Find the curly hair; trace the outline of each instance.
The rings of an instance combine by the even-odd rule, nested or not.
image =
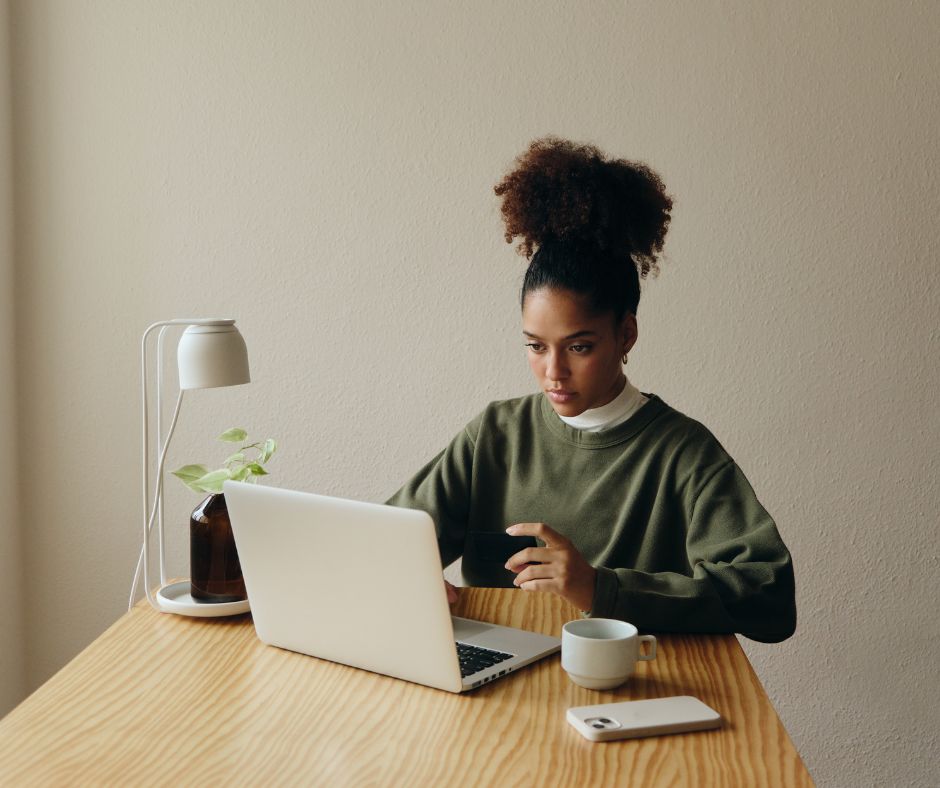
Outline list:
[[[673,203],[658,175],[644,164],[620,159],[607,159],[596,147],[549,136],[534,140],[493,190],[500,199],[507,244],[521,236],[517,252],[531,260],[522,296],[539,286],[552,285],[591,295],[597,308],[613,308],[618,315],[628,310],[635,312],[639,297],[639,283],[622,282],[658,273],[658,259],[668,227]],[[602,293],[619,270],[619,290],[637,291],[620,295],[627,303],[610,305],[611,295]]]

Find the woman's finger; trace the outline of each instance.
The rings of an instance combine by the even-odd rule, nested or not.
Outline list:
[[[506,568],[512,571],[518,571],[527,564],[534,563],[546,563],[551,560],[553,551],[547,547],[529,547],[518,552],[509,558],[505,565]]]
[[[520,571],[514,581],[514,585],[521,586],[523,583],[538,579],[547,579],[555,576],[552,566],[548,564],[531,564]]]
[[[542,540],[548,547],[561,547],[569,544],[569,541],[544,523],[539,522],[537,523],[517,523],[510,526],[506,529],[506,533],[516,536],[533,536]]]
[[[556,592],[555,582],[551,579],[536,579],[525,582],[518,587],[525,591],[533,591]]]

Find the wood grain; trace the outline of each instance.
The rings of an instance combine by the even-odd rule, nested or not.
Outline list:
[[[793,786],[813,783],[735,637],[660,635],[657,660],[641,664],[627,684],[613,691],[595,692],[570,683],[555,656],[473,692],[455,695],[262,645],[256,638],[249,615],[226,619],[192,619],[157,613],[139,604],[0,722],[0,785],[444,785],[690,785]],[[694,695],[723,714],[724,726],[714,731],[599,744],[588,743],[564,721],[569,706],[680,694]],[[457,614],[558,635],[564,622],[578,617],[577,611],[554,596],[507,589],[462,589]]]

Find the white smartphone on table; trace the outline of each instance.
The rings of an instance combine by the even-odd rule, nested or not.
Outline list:
[[[584,738],[595,742],[711,729],[721,726],[720,714],[696,698],[689,696],[675,696],[662,698],[574,707],[567,710],[567,720]]]

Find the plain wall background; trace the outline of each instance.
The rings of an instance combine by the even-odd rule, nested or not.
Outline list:
[[[12,0],[10,16],[13,72],[16,364],[21,527],[0,521],[3,546],[24,539],[25,641],[4,639],[3,666],[27,659],[29,689],[44,681],[123,612],[140,542],[138,339],[149,322],[174,316],[235,316],[248,343],[254,382],[248,387],[188,394],[169,464],[222,461],[213,436],[235,424],[280,440],[271,483],[379,501],[391,493],[490,400],[534,391],[520,341],[517,294],[525,264],[504,241],[492,186],[532,138],[549,133],[597,144],[612,155],[644,160],[661,173],[676,203],[662,276],[646,286],[639,313],[640,337],[627,369],[633,382],[708,425],[742,466],[793,552],[798,584],[799,632],[782,646],[744,645],[804,760],[820,785],[931,784],[937,779],[937,574],[938,446],[937,141],[940,6],[932,2],[482,2],[467,4],[349,2],[119,2]],[[180,521],[170,540],[173,569],[187,572],[186,516],[199,500],[171,478],[166,510]],[[9,343],[9,311],[0,322],[0,354]],[[10,396],[0,385],[0,418],[7,427]]]
[[[13,204],[12,173],[11,100],[9,15],[7,3],[0,3],[0,435],[3,441],[4,466],[0,472],[0,607],[0,627],[7,645],[0,647],[0,716],[20,700],[25,691],[24,641],[21,563],[21,538],[18,503],[19,455],[17,450],[15,368]]]

